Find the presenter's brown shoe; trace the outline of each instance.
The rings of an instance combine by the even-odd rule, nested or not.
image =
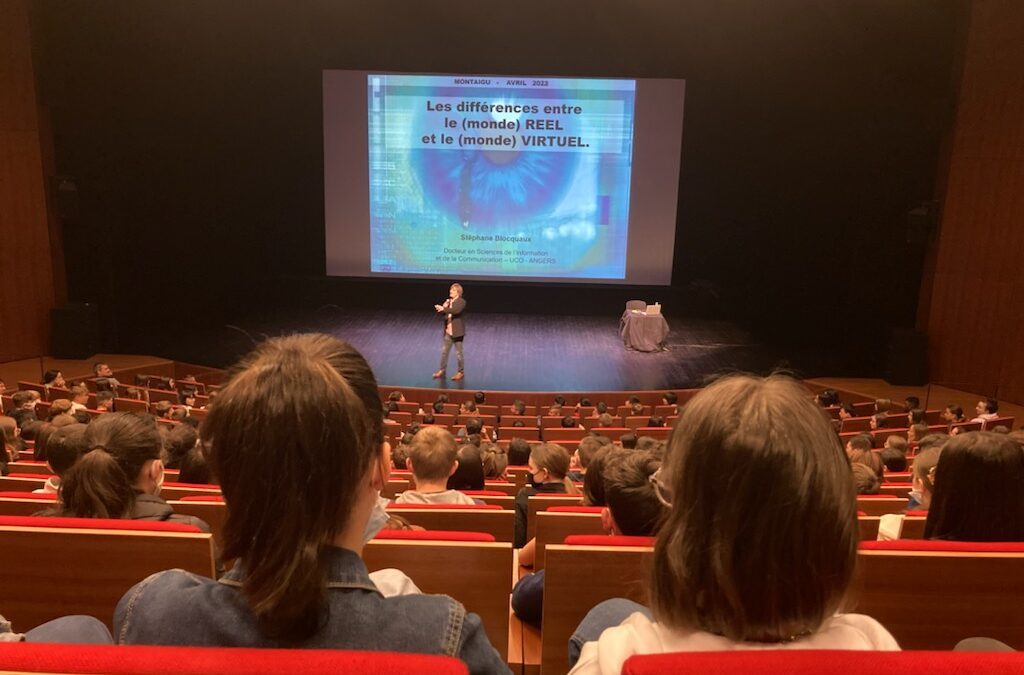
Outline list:
[[[445,373],[446,372],[442,370],[438,370],[433,374],[433,378],[435,379],[439,379],[444,377]]]
[[[464,374],[462,371],[458,371],[451,379],[454,381],[459,381],[463,379],[464,378]]]

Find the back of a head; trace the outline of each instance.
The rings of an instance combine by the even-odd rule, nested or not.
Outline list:
[[[604,465],[608,457],[615,452],[627,452],[610,444],[601,447],[591,460],[583,481],[583,504],[587,506],[603,506],[607,505],[603,476]]]
[[[195,448],[198,441],[198,434],[194,427],[184,424],[176,426],[168,432],[165,445],[166,451],[166,467],[174,469],[180,468],[183,459],[188,452]]]
[[[509,464],[515,466],[526,466],[529,460],[531,452],[531,448],[529,442],[521,438],[514,438],[509,442],[508,453]]]
[[[193,447],[181,458],[179,480],[184,483],[201,484],[210,484],[214,482],[212,472],[203,450],[200,446]]]
[[[447,479],[456,460],[458,447],[455,438],[447,429],[437,426],[422,428],[413,438],[409,450],[409,457],[412,461],[412,468],[413,474],[417,480],[426,481],[439,481]]]
[[[673,504],[658,537],[654,559],[652,599],[656,619],[672,627],[707,630],[735,641],[779,642],[816,631],[825,619],[836,612],[852,578],[858,537],[855,496],[851,484],[849,462],[831,425],[800,384],[785,376],[768,377],[732,376],[717,381],[697,394],[688,404],[671,437],[661,475]]]
[[[461,446],[458,450],[457,457],[459,464],[455,472],[448,479],[446,485],[448,489],[461,490],[483,490],[485,482],[481,450],[475,445],[468,444]]]
[[[589,435],[581,439],[577,448],[577,452],[579,459],[579,463],[582,468],[588,468],[593,457],[604,444],[599,436]]]
[[[87,425],[74,424],[54,429],[47,443],[47,455],[46,460],[57,475],[63,477],[68,471],[88,449],[85,436]]]
[[[866,451],[862,450],[854,450],[849,456],[851,463],[863,465],[869,468],[879,478],[884,474],[884,465],[882,461],[880,453],[877,453],[870,449]]]
[[[483,424],[481,418],[473,417],[466,421],[465,428],[467,435],[478,434],[482,433]]]
[[[1024,454],[1020,446],[1006,436],[989,432],[971,432],[954,437],[944,445],[935,470],[934,491],[924,534],[925,538],[961,541],[998,541],[1015,542],[1024,541]]]
[[[494,445],[490,445],[482,450],[482,460],[485,479],[496,479],[504,476],[508,465],[508,455],[498,446]]]
[[[879,454],[886,471],[893,472],[903,472],[907,471],[908,463],[904,453],[897,449],[889,447],[890,448],[883,448]]]
[[[130,413],[106,413],[87,425],[84,432],[84,453],[63,476],[60,493],[64,511],[77,517],[122,518],[130,514],[136,499],[135,484],[148,461],[159,460],[162,444],[159,432],[149,416]]]
[[[603,468],[603,485],[607,505],[616,524],[623,535],[634,536],[652,536],[656,534],[664,516],[665,510],[656,493],[650,477],[660,466],[661,462],[654,453],[642,451],[619,451],[610,454],[605,460]]]
[[[562,446],[554,443],[542,443],[534,448],[531,454],[531,460],[538,468],[547,470],[552,478],[563,480],[568,474],[571,457],[567,450]]]
[[[857,494],[870,495],[878,494],[880,489],[880,480],[878,475],[872,468],[865,464],[860,462],[853,462],[851,465],[851,470],[853,481]]]
[[[241,588],[265,636],[287,641],[304,639],[316,632],[324,610],[327,564],[322,552],[346,525],[372,467],[382,459],[382,407],[374,374],[361,354],[347,343],[326,335],[308,334],[271,339],[261,344],[233,368],[203,424],[203,439],[209,442],[208,460],[220,483],[229,511],[223,530],[223,558],[244,558],[247,574]]]

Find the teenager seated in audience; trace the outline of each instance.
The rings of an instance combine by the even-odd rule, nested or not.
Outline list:
[[[16,423],[13,418],[6,416],[0,416],[0,450],[0,475],[8,475],[9,471],[8,466],[9,462],[16,460],[19,456],[18,441],[19,430]]]
[[[101,416],[87,425],[84,438],[85,451],[80,459],[62,476],[59,505],[55,515],[94,518],[110,518],[177,522],[196,526],[205,531],[209,531],[208,525],[198,518],[174,513],[171,507],[158,496],[164,477],[164,467],[160,455],[162,447],[161,437],[151,416],[128,413],[110,413]]]
[[[874,405],[874,414],[884,413],[888,413],[892,408],[892,400],[884,398],[880,398],[875,400]]]
[[[665,421],[663,417],[656,415],[650,417],[647,423],[647,427],[665,427]]]
[[[481,391],[476,391],[473,396],[473,401],[477,406],[486,404],[486,396],[485,392]]]
[[[471,401],[466,401],[460,404],[459,412],[459,416],[473,416],[477,414],[477,407],[475,402],[470,400]]]
[[[460,446],[457,455],[458,466],[448,479],[446,485],[448,489],[461,491],[466,490],[484,490],[485,482],[481,451],[477,446],[470,444]]]
[[[998,410],[999,406],[998,401],[992,398],[983,400],[979,400],[975,409],[976,417],[971,420],[973,422],[985,422],[998,417]]]
[[[382,409],[375,378],[364,358],[348,344],[324,335],[297,335],[266,341],[234,368],[202,426],[210,445],[210,461],[222,487],[230,515],[223,528],[224,556],[237,562],[219,582],[177,570],[158,573],[135,586],[121,599],[114,616],[115,633],[120,643],[238,647],[291,647],[435,653],[463,658],[472,674],[510,673],[504,660],[489,643],[479,618],[447,596],[409,595],[385,598],[371,580],[361,557],[367,529],[386,479],[389,459],[382,431]],[[266,479],[272,465],[273,480]]]
[[[600,400],[595,406],[595,410],[591,417],[597,417],[599,418],[603,415],[608,414],[608,408],[606,403]],[[609,414],[609,419],[611,416]],[[600,426],[604,426],[603,424]]]
[[[100,391],[96,393],[96,410],[104,412],[115,412],[115,405],[114,400],[115,396],[113,392],[109,391]]]
[[[509,465],[518,467],[527,466],[531,452],[531,446],[527,440],[520,438],[512,438],[508,447],[508,457]]]
[[[916,457],[912,469],[912,489],[909,495],[908,505],[905,513],[883,515],[880,519],[877,539],[885,541],[899,539],[906,512],[917,512],[928,511],[931,504],[934,487],[934,481],[935,469],[942,451],[942,445],[921,450]]]
[[[851,464],[861,464],[867,466],[875,475],[880,482],[884,472],[884,467],[880,455],[872,450],[872,440],[870,435],[866,434],[861,434],[849,440],[846,447],[846,453],[850,460]]]
[[[906,457],[909,446],[906,438],[898,435],[888,435],[883,445],[883,451],[887,449],[898,452]]]
[[[911,443],[917,443],[926,436],[928,435],[929,430],[927,424],[921,423],[912,425],[908,428],[907,437],[908,444]]]
[[[15,419],[17,425],[19,429],[23,429],[26,423],[37,420],[35,409],[41,398],[38,392],[30,390],[20,390],[13,393],[11,398],[13,407],[9,414],[11,418]]]
[[[384,411],[383,424],[391,426],[400,426],[401,423],[391,418],[391,414],[400,411],[396,402],[388,401],[384,406]]]
[[[48,391],[50,387],[65,388],[67,385],[65,379],[61,371],[54,369],[50,369],[45,372],[42,379],[42,384]]]
[[[598,415],[598,428],[611,428],[616,425],[615,418],[609,413],[605,412]]]
[[[842,401],[841,401],[839,393],[833,389],[826,389],[819,393],[815,398],[819,406],[826,408],[840,405]]]
[[[571,415],[566,415],[562,417],[561,424],[561,428],[578,429],[584,429],[583,425],[577,422],[576,418]]]
[[[178,481],[184,483],[202,485],[214,483],[211,467],[206,459],[202,445],[198,445],[191,448],[182,458],[180,464],[180,469]]]
[[[604,487],[603,474],[605,461],[611,453],[619,450],[615,445],[608,443],[600,448],[594,455],[589,464],[583,480],[582,497],[582,506],[607,506]]]
[[[435,418],[432,412],[423,413],[422,420],[423,425],[435,425]]]
[[[619,439],[619,443],[623,449],[636,449],[638,441],[637,435],[630,433],[620,435]]]
[[[853,578],[858,538],[855,499],[848,460],[832,428],[798,382],[782,376],[768,377],[734,376],[717,381],[697,394],[687,405],[671,437],[665,461],[654,480],[660,497],[670,508],[656,541],[648,592],[654,615],[638,604],[619,598],[594,607],[573,636],[569,652],[584,644],[572,674],[620,673],[624,661],[633,654],[750,649],[899,649],[894,639],[878,622],[864,615],[838,613]]]
[[[45,461],[47,458],[48,441],[55,431],[59,428],[51,422],[41,422],[36,429],[35,440],[33,447],[33,460],[38,461]]]
[[[432,413],[435,415],[444,414],[444,408],[446,401],[439,399],[432,404]]]
[[[880,487],[880,480],[878,474],[870,467],[864,463],[851,461],[851,473],[855,490],[858,495],[874,495],[879,493]]]
[[[511,407],[513,414],[518,416],[522,416],[526,414],[526,406],[524,401],[518,399],[513,402]]]
[[[169,419],[171,411],[173,410],[172,402],[164,400],[166,401],[159,401],[152,405],[153,414],[158,418]]]
[[[405,490],[395,499],[395,503],[438,504],[474,504],[473,500],[465,494],[447,487],[447,481],[457,470],[459,463],[457,459],[458,450],[456,441],[452,434],[442,427],[429,427],[420,430],[412,439],[406,464],[412,472],[416,490]]]
[[[70,392],[71,400],[71,406],[70,413],[72,414],[86,410],[89,397],[89,390],[83,385],[76,385],[71,387]]]
[[[664,393],[662,397],[662,405],[670,405],[674,408],[670,414],[673,415],[678,414],[678,396],[673,392],[669,391]]]
[[[967,421],[962,407],[956,404],[949,404],[944,409],[941,414],[943,420],[949,424],[953,424],[965,422]]]
[[[926,414],[925,410],[919,408],[915,408],[908,411],[907,416],[907,426],[910,427],[917,424],[925,424],[927,427],[926,419]]]
[[[876,413],[870,417],[869,426],[871,430],[876,430],[888,428],[888,416],[883,413]]]
[[[909,412],[921,408],[920,398],[916,396],[909,396],[904,398],[904,409]]]
[[[496,480],[507,480],[508,457],[505,451],[500,446],[493,444],[487,444],[481,451],[483,468],[485,480],[489,479]]]
[[[528,485],[519,490],[515,499],[515,515],[514,548],[522,548],[527,542],[527,514],[528,498],[533,495],[558,493],[579,494],[579,491],[568,477],[570,458],[568,451],[562,446],[551,443],[544,443],[533,448],[528,463],[530,473]]]
[[[78,424],[74,424],[62,427],[51,427],[44,432],[47,437],[45,444],[46,448],[45,459],[49,468],[55,475],[48,478],[42,488],[32,491],[38,494],[58,494],[62,479],[78,460],[87,450],[85,438],[86,425]]]
[[[602,526],[606,533],[613,535],[642,536],[654,536],[664,514],[664,507],[656,495],[650,478],[660,466],[661,460],[651,452],[616,450],[608,454],[604,460],[603,473],[603,488],[608,503],[601,513]],[[543,608],[544,570],[523,576],[516,584],[512,592],[511,605],[514,612],[522,621],[540,629]]]
[[[630,416],[636,417],[645,415],[646,407],[638,401],[630,405]]]
[[[1024,456],[1019,445],[1007,436],[988,432],[971,432],[950,439],[943,447],[934,472],[934,488],[924,533],[925,539],[986,542],[1024,542]]]
[[[460,440],[464,440],[474,435],[491,441],[495,440],[494,434],[493,430],[487,428],[479,417],[472,417],[467,419],[463,428],[459,430],[456,437]]]
[[[581,439],[576,449],[571,455],[570,466],[568,477],[573,481],[581,481],[584,477],[591,460],[598,450],[609,442],[607,438],[593,434],[589,434]]]
[[[401,402],[405,402],[405,397],[403,392],[399,390],[396,390],[389,393],[387,401],[397,403]]]
[[[879,455],[886,472],[902,473],[908,471],[908,462],[904,451],[888,445],[881,450]],[[899,437],[890,437],[893,438],[899,438],[903,441],[904,449],[906,446],[906,440]]]
[[[180,406],[173,406],[167,415],[167,419],[178,422],[185,422],[189,417],[189,411],[186,407]]]

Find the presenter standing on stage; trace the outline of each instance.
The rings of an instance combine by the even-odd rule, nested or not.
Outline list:
[[[461,284],[456,283],[451,285],[448,299],[442,304],[434,306],[435,310],[444,317],[444,325],[443,346],[441,356],[440,369],[432,375],[436,379],[444,378],[446,372],[450,350],[454,342],[457,358],[457,372],[452,378],[455,382],[464,379],[464,364],[463,343],[465,332],[465,326],[463,317],[466,307],[466,300],[462,297],[463,291]]]

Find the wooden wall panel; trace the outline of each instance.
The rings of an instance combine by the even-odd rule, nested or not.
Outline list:
[[[0,362],[45,354],[48,346],[49,311],[54,303],[54,289],[50,234],[48,225],[37,108],[31,52],[27,0],[0,0]]]
[[[1024,402],[1024,3],[1019,0],[972,0],[966,48],[936,258],[926,325],[930,340],[932,381],[1017,402]]]

